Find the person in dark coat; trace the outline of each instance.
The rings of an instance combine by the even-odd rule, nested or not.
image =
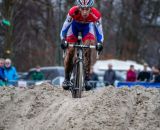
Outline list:
[[[89,81],[85,87],[85,88],[87,91],[97,87],[97,82],[99,81],[98,76],[93,70],[93,67],[91,67],[89,75]]]
[[[112,64],[108,64],[108,70],[105,71],[104,77],[104,81],[106,86],[110,84],[113,85],[114,85],[114,83],[116,79],[116,73],[115,72],[112,68]]]
[[[147,69],[148,65],[146,64],[144,64],[144,70],[140,72],[139,73],[137,79],[139,81],[141,81],[150,82],[151,78],[151,74]]]
[[[90,78],[89,76],[90,80],[95,81],[99,81],[98,76],[93,70],[93,67],[91,67],[90,72]]]

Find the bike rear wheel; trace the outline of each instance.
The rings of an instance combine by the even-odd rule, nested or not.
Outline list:
[[[72,92],[72,97],[75,98],[81,98],[82,97],[82,93],[84,86],[84,81],[83,70],[83,66],[82,62],[79,62],[75,65],[73,73],[74,78],[74,82]]]

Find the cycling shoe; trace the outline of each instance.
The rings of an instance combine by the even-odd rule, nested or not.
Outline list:
[[[70,88],[71,86],[72,88],[73,84],[71,81],[65,80],[64,81],[62,84],[63,89],[65,90],[69,90]]]

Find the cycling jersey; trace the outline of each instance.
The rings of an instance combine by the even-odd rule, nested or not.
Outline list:
[[[61,32],[61,39],[65,39],[69,42],[73,43],[77,41],[78,33],[81,32],[82,34],[82,39],[83,41],[88,40],[95,40],[95,39],[99,42],[103,42],[104,38],[103,35],[101,19],[101,15],[99,11],[96,8],[92,7],[91,8],[90,13],[87,18],[83,18],[79,10],[79,7],[77,6],[75,6],[71,8],[63,25]]]

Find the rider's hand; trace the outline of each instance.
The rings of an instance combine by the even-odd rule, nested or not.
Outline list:
[[[103,46],[102,43],[97,43],[96,48],[97,51],[100,52],[103,50]]]
[[[63,39],[61,45],[61,47],[63,50],[67,48],[68,46],[68,45],[67,41]]]

